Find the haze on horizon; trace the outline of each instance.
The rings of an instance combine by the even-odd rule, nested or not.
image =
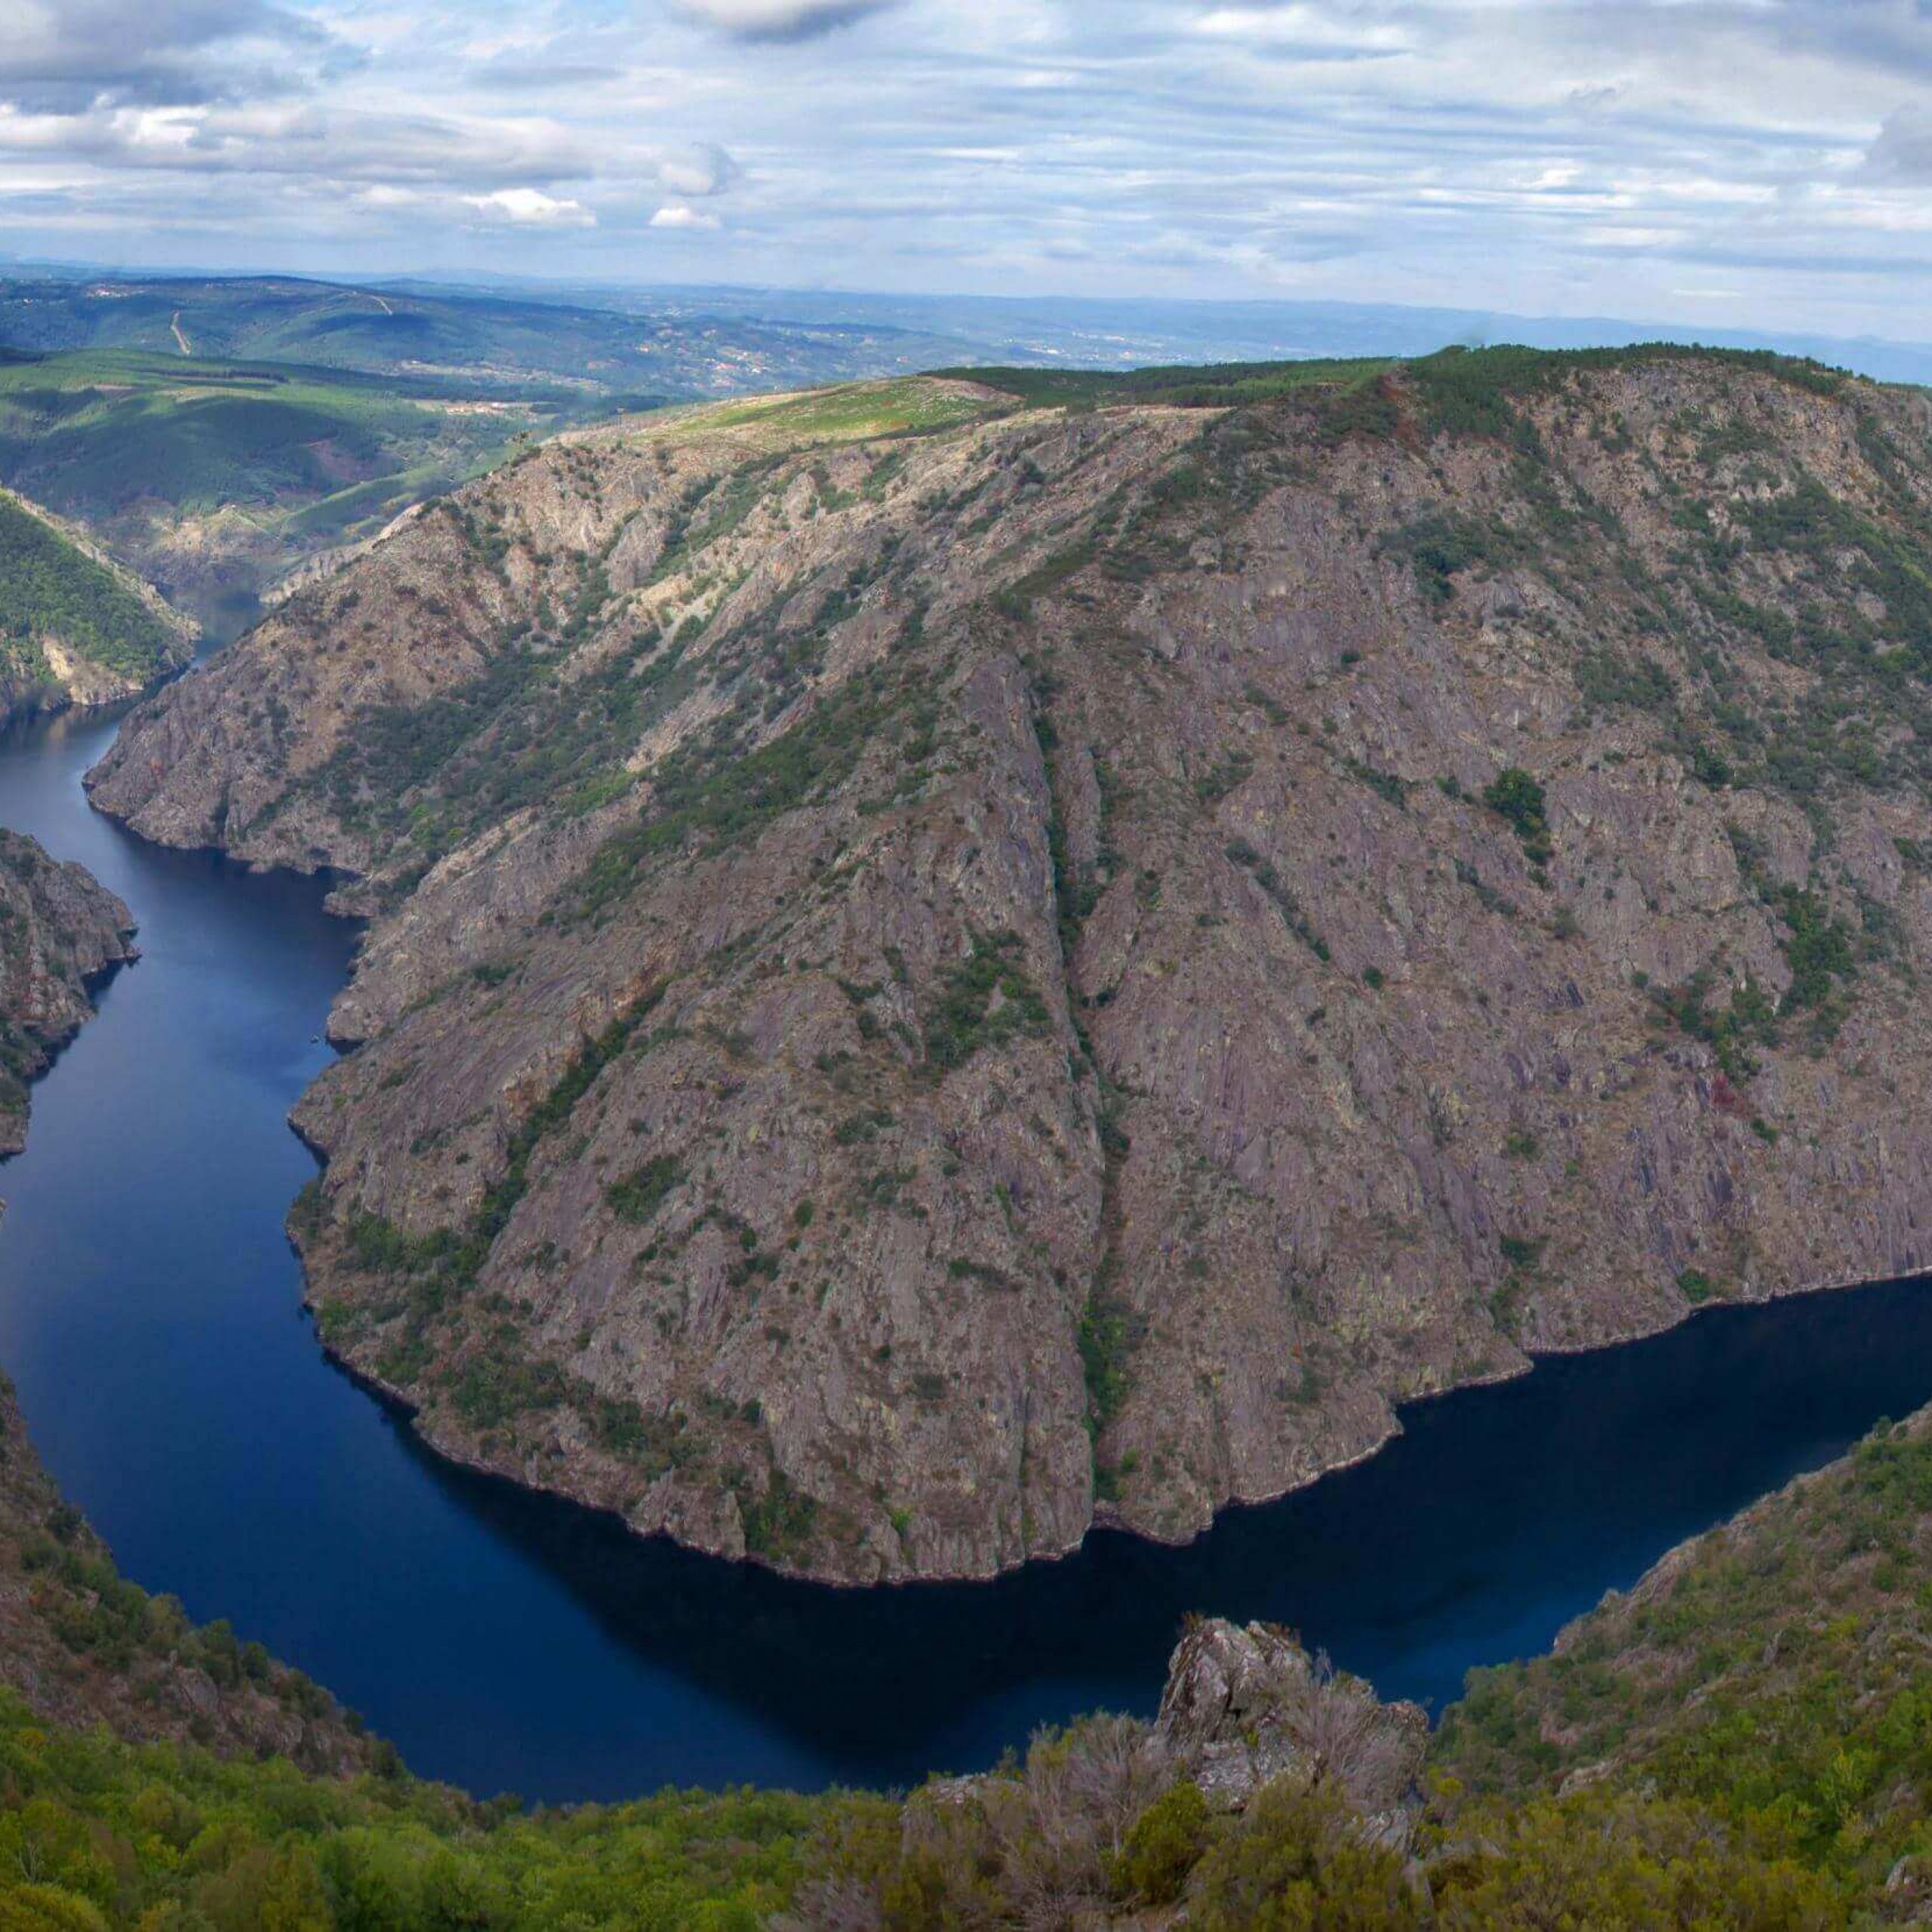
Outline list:
[[[282,269],[341,276],[496,274],[635,284],[736,282],[955,294],[1223,297],[1404,303],[1921,340],[1932,238],[1932,6],[1915,0],[0,0],[0,254],[153,268]]]

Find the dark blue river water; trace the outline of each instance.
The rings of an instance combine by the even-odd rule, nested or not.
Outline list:
[[[115,728],[98,719],[21,727],[0,740],[0,821],[87,865],[134,909],[145,957],[105,989],[99,1015],[36,1090],[28,1152],[0,1171],[0,1350],[46,1460],[135,1579],[266,1642],[363,1712],[422,1774],[551,1800],[613,1797],[677,1784],[891,1783],[986,1764],[1040,1722],[1099,1706],[1150,1709],[1180,1619],[1189,1610],[1286,1621],[1390,1694],[1446,1702],[1469,1668],[1544,1647],[1561,1624],[1682,1538],[1932,1395],[1932,1292],[1903,1284],[1707,1315],[1649,1343],[1548,1364],[1524,1380],[1417,1407],[1388,1451],[1281,1504],[1233,1512],[1194,1548],[1175,1552],[1100,1534],[1079,1557],[988,1586],[850,1594],[796,1586],[633,1539],[603,1519],[447,1469],[318,1353],[281,1219],[312,1165],[284,1116],[328,1055],[318,1037],[356,935],[323,913],[313,885],[142,845],[88,809],[79,780]]]

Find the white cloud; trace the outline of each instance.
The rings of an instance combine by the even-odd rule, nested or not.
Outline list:
[[[583,228],[595,226],[596,216],[576,199],[555,197],[529,186],[498,189],[486,195],[464,196],[469,206],[486,213],[497,215],[518,226],[548,227]]]
[[[685,232],[719,281],[1029,293],[1294,296],[1669,318],[1697,290],[1734,291],[1739,322],[1923,335],[1919,297],[1932,258],[1932,7],[1915,0],[0,0],[0,247],[30,254],[84,227],[117,260],[307,266],[331,272],[522,267],[616,278],[634,272],[641,233]]]
[[[109,100],[177,103],[278,91],[303,84],[332,51],[331,36],[315,21],[269,0],[5,0],[0,29],[0,94],[44,106]]]
[[[658,177],[666,187],[681,195],[704,197],[721,194],[730,185],[738,171],[731,155],[715,145],[700,145],[664,155],[658,164]]]

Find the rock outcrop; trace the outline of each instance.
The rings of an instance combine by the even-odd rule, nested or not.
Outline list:
[[[29,1085],[91,1014],[91,988],[113,968],[137,957],[133,920],[127,906],[76,863],[55,863],[35,841],[22,834],[0,829],[0,1155],[20,1152],[24,1146],[29,1110]]]
[[[1380,1702],[1371,1685],[1310,1656],[1291,1632],[1260,1623],[1239,1626],[1218,1619],[1202,1620],[1187,1631],[1172,1657],[1155,1728],[1177,1767],[1215,1806],[1238,1810],[1265,1785],[1284,1777],[1334,1789],[1389,1843],[1404,1838],[1430,1736],[1427,1715],[1414,1703]]]
[[[1380,1443],[1401,1401],[1678,1321],[1694,1306],[1924,1268],[1932,1116],[1932,407],[1803,365],[1663,352],[1459,355],[1330,385],[1249,381],[1234,407],[1028,408],[999,389],[943,381],[648,419],[546,446],[426,513],[137,712],[91,782],[96,801],[150,838],[349,875],[337,903],[374,921],[333,1028],[354,1043],[298,1111],[328,1171],[294,1218],[326,1345],[413,1405],[423,1435],[449,1455],[620,1512],[636,1528],[828,1578],[979,1576],[1072,1546],[1095,1519],[1183,1539],[1229,1500],[1272,1497]]]

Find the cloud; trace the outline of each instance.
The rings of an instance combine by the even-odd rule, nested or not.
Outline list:
[[[1922,186],[1932,182],[1932,112],[1922,107],[1904,106],[1887,118],[1866,154],[1863,173],[1871,180],[1890,186]]]
[[[1267,50],[1271,54],[1312,60],[1349,60],[1386,57],[1407,50],[1413,45],[1411,34],[1398,23],[1340,14],[1334,8],[1302,4],[1257,6],[1223,6],[1201,15],[1192,23],[1195,33]]]
[[[322,67],[337,66],[343,52],[320,24],[267,0],[7,0],[5,29],[0,35],[0,99],[38,107],[75,106],[94,101],[180,103],[278,92],[306,85]]]
[[[554,228],[587,228],[596,226],[596,216],[576,199],[554,197],[535,188],[526,186],[498,189],[486,195],[464,196],[468,205],[485,213],[496,215],[517,226]]]
[[[682,0],[683,11],[696,19],[746,40],[782,41],[809,38],[883,11],[895,0]]]
[[[667,153],[659,160],[657,172],[663,185],[681,196],[708,197],[722,194],[738,176],[738,167],[731,155],[715,145],[703,145]]]
[[[1932,245],[1932,0],[0,0],[0,249],[73,255],[78,233],[117,260],[306,266],[350,275],[423,269],[531,270],[615,281],[635,273],[639,238],[653,231],[716,281],[973,291],[1315,298],[1669,318],[1699,289],[1735,290],[1737,316],[1830,332],[1924,335],[1919,304]]]

